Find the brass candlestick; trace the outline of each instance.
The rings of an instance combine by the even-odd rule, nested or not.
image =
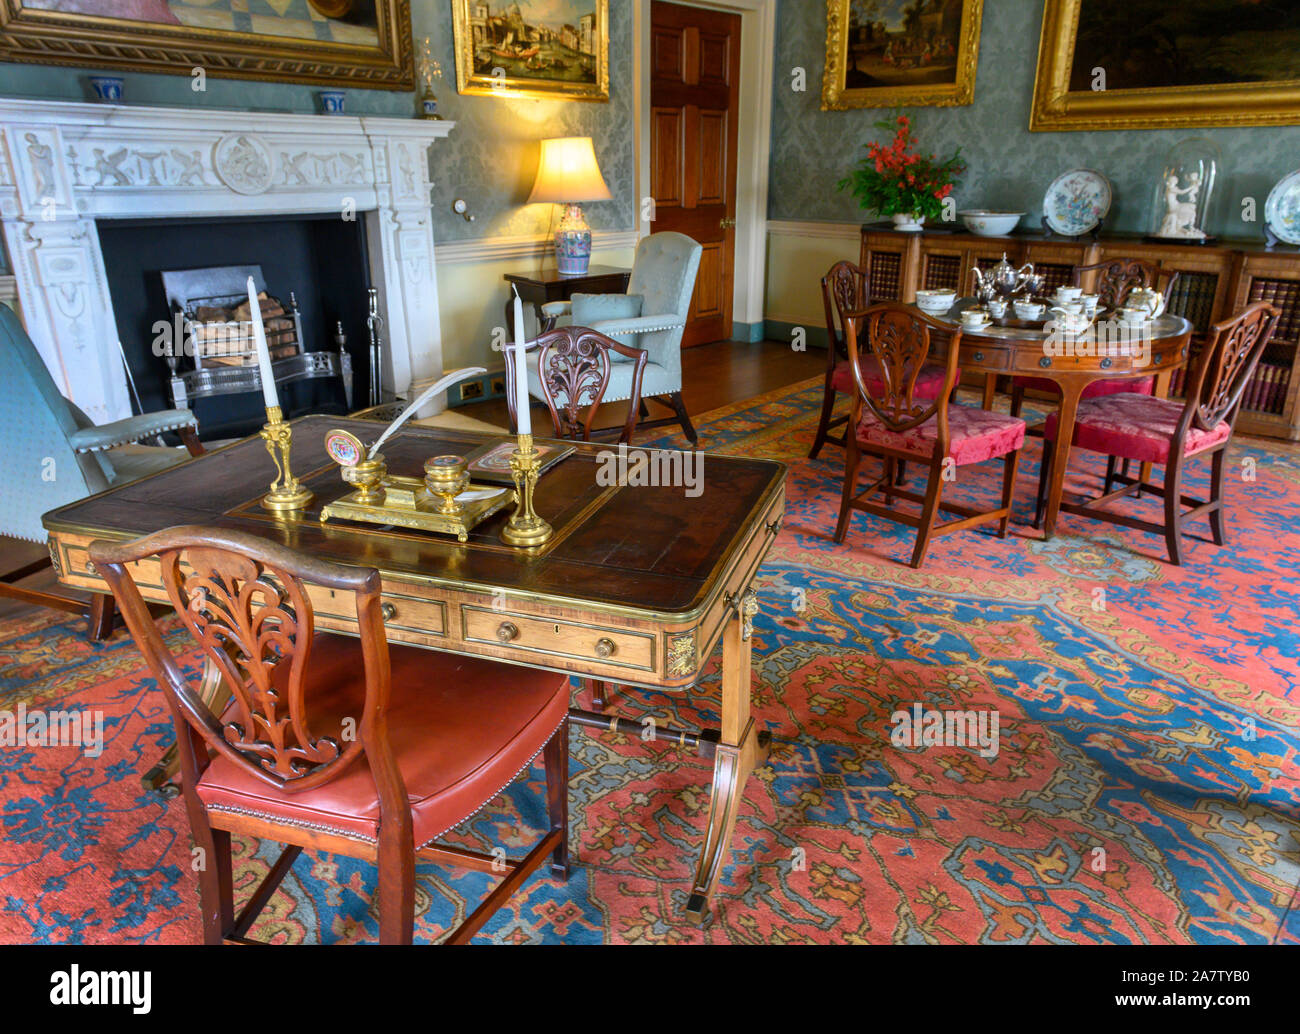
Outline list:
[[[510,466],[516,489],[516,509],[501,533],[502,540],[509,545],[521,547],[539,546],[549,540],[553,532],[551,525],[535,513],[533,506],[533,497],[540,470],[540,455],[534,449],[532,434],[519,434],[517,446],[511,457]]]
[[[290,464],[291,426],[283,420],[281,407],[267,407],[268,422],[261,429],[260,434],[277,468],[277,476],[270,485],[270,491],[261,499],[261,504],[265,509],[279,513],[301,510],[314,499],[313,493],[302,485],[292,474]]]

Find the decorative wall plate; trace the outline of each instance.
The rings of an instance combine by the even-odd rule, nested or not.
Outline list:
[[[1109,181],[1100,173],[1087,169],[1073,169],[1057,177],[1048,188],[1043,201],[1043,213],[1050,229],[1063,236],[1076,237],[1091,232],[1107,214],[1112,203],[1113,193]]]
[[[1300,244],[1300,168],[1283,177],[1271,190],[1266,202],[1264,215],[1267,226],[1278,239],[1290,244]]]

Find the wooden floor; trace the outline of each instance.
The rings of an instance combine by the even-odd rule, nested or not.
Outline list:
[[[815,349],[797,353],[786,343],[765,341],[757,343],[715,342],[682,351],[683,397],[692,420],[711,410],[820,375],[825,369],[825,352]],[[0,572],[12,571],[45,554],[44,546],[0,536]],[[507,403],[502,398],[460,407],[458,411],[499,426],[509,426]],[[18,583],[27,588],[72,593],[58,588],[54,575],[48,568]],[[596,426],[621,424],[626,414],[626,404],[611,404],[598,414]],[[0,618],[12,616],[31,608],[26,604],[0,596]],[[539,402],[531,411],[535,427],[549,427],[549,417]],[[667,408],[650,402],[651,419],[669,414]]]
[[[707,411],[755,396],[824,373],[826,352],[816,349],[796,353],[788,343],[766,341],[753,344],[729,341],[711,343],[687,349],[682,352],[683,394],[687,410],[693,420]],[[507,402],[502,398],[458,407],[457,412],[504,427],[509,425]],[[602,427],[622,424],[626,416],[626,404],[618,403],[601,408],[594,425]],[[549,418],[542,403],[535,401],[532,411],[533,428],[549,426]],[[651,401],[648,405],[653,419],[671,414],[667,408]]]

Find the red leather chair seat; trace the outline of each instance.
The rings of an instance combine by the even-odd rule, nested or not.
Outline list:
[[[547,742],[568,712],[569,679],[563,675],[394,644],[389,647],[392,677],[388,716],[389,735],[412,807],[415,847],[423,846],[468,817],[506,788]],[[377,839],[379,804],[372,776],[363,758],[321,787],[296,793],[280,792],[218,753],[196,787],[199,796],[212,810],[236,810],[372,841]],[[362,659],[359,640],[321,633],[314,638],[307,668],[308,714],[318,734],[333,734],[345,716],[359,723],[364,692]]]
[[[913,398],[926,401],[935,399],[943,389],[946,375],[944,368],[933,364],[926,364],[918,375],[913,392]],[[869,354],[859,359],[864,381],[871,395],[879,397],[885,395],[886,389],[878,358]],[[836,392],[853,395],[856,390],[849,361],[844,359],[838,361],[832,373],[831,385]]]
[[[1020,448],[1025,439],[1026,423],[1022,419],[975,407],[949,405],[948,420],[950,436],[948,455],[958,465],[966,465],[1005,455]],[[900,432],[888,429],[867,409],[858,427],[858,441],[863,447],[882,446],[928,458],[932,456],[938,431],[937,418],[933,417],[916,427]]]
[[[1135,393],[1110,395],[1081,402],[1077,412],[1072,443],[1074,447],[1138,461],[1162,464],[1168,460],[1171,441],[1184,408],[1184,403]],[[1225,420],[1209,431],[1190,427],[1184,442],[1184,456],[1191,456],[1229,439],[1231,426]],[[1044,431],[1046,438],[1056,439],[1059,415],[1053,413],[1047,419]]]
[[[1121,393],[1153,394],[1155,383],[1154,376],[1132,380],[1126,380],[1111,378],[1098,379],[1088,384],[1081,395],[1081,400]],[[1012,381],[1015,386],[1023,389],[1060,394],[1059,386],[1053,381],[1047,378],[1015,376]]]

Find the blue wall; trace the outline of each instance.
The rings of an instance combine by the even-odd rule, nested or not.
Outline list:
[[[1044,190],[1059,173],[1078,167],[1094,168],[1109,177],[1116,197],[1107,225],[1115,229],[1148,232],[1157,175],[1171,146],[1189,137],[1210,137],[1225,156],[1216,191],[1221,216],[1209,232],[1260,238],[1264,202],[1275,181],[1300,165],[1300,127],[1030,133],[1028,129],[1044,0],[986,0],[974,103],[966,107],[908,109],[922,147],[943,156],[960,146],[969,169],[954,197],[958,208],[987,207],[1027,211],[1021,227],[1038,224]],[[874,123],[891,113],[878,110],[820,111],[820,94],[825,51],[826,5],[822,0],[779,0],[769,216],[781,220],[860,221],[867,217],[850,194],[834,186],[861,157],[865,141],[882,138]],[[1241,220],[1243,197],[1256,198],[1259,221],[1249,225]],[[791,71],[798,66],[807,70],[807,92],[793,92]]]
[[[539,138],[568,135],[593,136],[598,162],[616,200],[584,206],[589,223],[596,229],[628,230],[636,227],[632,114],[632,27],[630,2],[617,0],[610,3],[610,104],[462,96],[457,94],[450,0],[415,0],[411,7],[417,54],[423,37],[431,37],[434,57],[440,61],[445,75],[437,90],[442,115],[459,123],[450,137],[432,148],[434,236],[441,241],[546,232],[554,205],[524,206],[536,168]],[[212,107],[248,111],[314,112],[317,87],[208,77],[206,93],[194,93],[189,76],[171,76],[88,68],[66,68],[0,62],[0,96],[79,101],[93,99],[85,80],[93,73],[122,75],[127,104]],[[357,89],[344,86],[348,113],[413,117],[417,108],[414,93]],[[462,196],[477,218],[472,224],[451,212],[451,203]]]

